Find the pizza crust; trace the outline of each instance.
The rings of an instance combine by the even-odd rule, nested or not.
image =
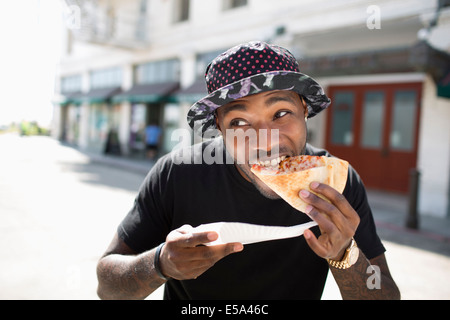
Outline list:
[[[301,171],[297,171],[288,173],[268,174],[264,174],[259,171],[252,168],[252,172],[283,199],[299,211],[304,212],[308,204],[301,199],[299,195],[300,190],[304,189],[309,191],[328,201],[326,198],[310,190],[309,186],[311,182],[315,181],[326,184],[334,188],[340,193],[342,193],[346,185],[348,170],[348,162],[337,158],[326,157],[322,157],[324,165]]]

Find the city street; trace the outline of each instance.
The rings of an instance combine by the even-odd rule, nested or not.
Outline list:
[[[53,139],[44,137],[0,136],[1,157],[0,162],[0,251],[2,255],[0,262],[0,299],[97,299],[96,290],[96,262],[111,240],[117,226],[131,206],[143,176],[92,163],[86,156],[71,148],[63,146]]]
[[[97,281],[95,269],[98,258],[104,252],[118,225],[131,206],[137,191],[144,177],[143,173],[133,172],[97,162],[73,148],[65,146],[48,137],[22,137],[12,134],[2,134],[0,138],[0,282],[0,299],[97,299],[96,290]],[[415,243],[396,240],[403,237],[401,231],[380,228],[380,233],[388,250],[386,254],[393,276],[401,290],[403,299],[450,299],[449,279],[450,255],[445,250],[435,251],[421,249],[404,243]],[[448,248],[449,243],[445,240],[405,233],[405,237],[413,237],[427,243],[430,249],[434,244]],[[341,299],[336,286],[331,279],[325,288],[324,299]],[[160,287],[149,299],[161,299],[162,292]],[[397,238],[391,236],[394,232]]]

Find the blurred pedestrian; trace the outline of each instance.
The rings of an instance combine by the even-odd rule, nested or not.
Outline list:
[[[147,158],[151,159],[152,161],[157,156],[160,142],[161,132],[161,128],[155,123],[157,122],[152,122],[146,127],[145,132],[146,150],[147,154]]]
[[[120,143],[117,130],[113,129],[110,129],[108,133],[105,145],[104,154],[121,155],[121,150]]]

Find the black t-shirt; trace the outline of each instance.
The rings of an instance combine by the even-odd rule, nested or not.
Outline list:
[[[273,200],[263,197],[254,186],[240,175],[235,166],[227,160],[221,139],[216,139],[190,148],[191,161],[186,161],[186,149],[162,157],[155,165],[145,179],[137,196],[133,207],[118,227],[118,234],[128,246],[140,253],[155,247],[164,241],[169,232],[185,224],[195,227],[201,224],[223,221],[249,223],[262,225],[289,226],[311,221],[307,215],[294,209],[282,199]],[[218,262],[195,280],[169,280],[165,285],[164,299],[320,299],[328,271],[327,261],[319,257],[310,249],[303,236],[294,238],[263,242],[245,245],[243,251],[231,254]],[[360,215],[360,224],[355,235],[355,240],[368,259],[378,256],[385,250],[376,232],[371,210],[368,204],[365,190],[360,178],[350,165],[346,187],[343,193],[349,202]],[[317,149],[307,145],[306,154],[330,156],[325,150]],[[205,155],[214,155],[215,164],[198,164],[201,157]],[[320,232],[317,226],[310,229],[318,236]],[[179,164],[181,152],[186,163]]]

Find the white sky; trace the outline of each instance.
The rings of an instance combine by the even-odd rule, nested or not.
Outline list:
[[[40,124],[46,126],[50,123],[52,115],[52,102],[54,87],[54,76],[61,49],[62,13],[62,5],[60,0],[16,0],[12,1],[0,1],[0,125],[23,120],[35,120]]]

